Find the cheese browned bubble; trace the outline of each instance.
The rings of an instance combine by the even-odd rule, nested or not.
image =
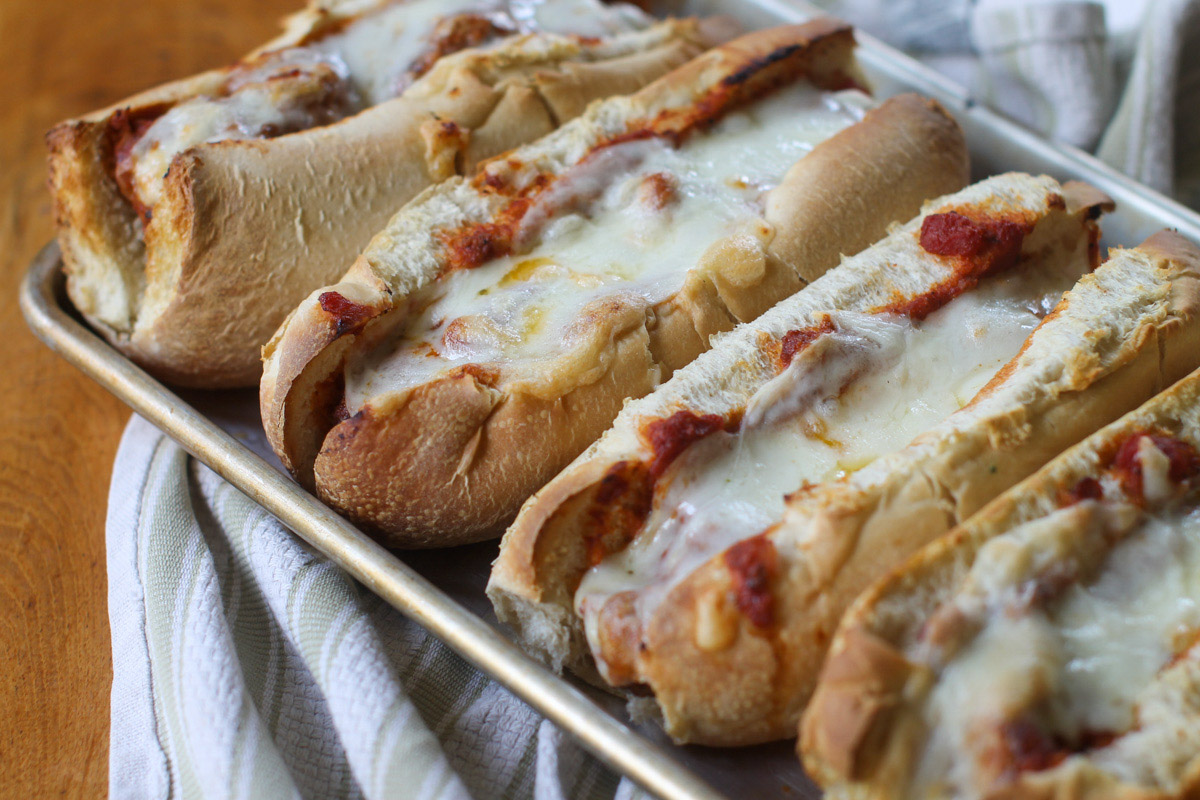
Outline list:
[[[751,396],[737,433],[715,432],[688,448],[658,481],[654,505],[646,523],[626,548],[604,558],[584,575],[574,602],[602,672],[608,677],[598,630],[602,610],[613,595],[633,591],[637,616],[644,625],[673,587],[718,553],[780,521],[785,495],[805,485],[838,478],[908,444],[915,437],[964,406],[1020,348],[1029,334],[1079,276],[1080,263],[1063,263],[1052,269],[1025,269],[999,275],[962,294],[921,321],[890,313],[827,312],[825,329],[776,377]]]
[[[541,31],[599,37],[644,26],[649,19],[637,9],[624,4],[609,5],[595,0],[396,0],[369,4],[346,26],[305,44],[259,55],[233,69],[222,96],[198,96],[173,107],[152,123],[132,147],[133,181],[138,201],[149,209],[161,198],[162,179],[175,156],[198,144],[276,135],[327,124],[399,95],[416,76],[415,71],[433,56],[427,52],[440,23],[450,24],[456,15],[474,14],[473,22],[486,28],[459,42],[458,46],[490,42],[506,34]]]
[[[600,148],[556,181],[523,223],[539,229],[519,254],[493,259],[479,266],[454,272],[413,296],[414,313],[398,340],[351,367],[346,375],[346,407],[352,414],[370,397],[424,383],[466,362],[496,365],[512,378],[534,377],[541,363],[566,351],[585,329],[587,307],[616,299],[649,307],[670,297],[682,287],[688,272],[712,244],[729,236],[748,236],[768,243],[773,232],[762,217],[765,196],[795,163],[822,141],[860,120],[872,101],[859,91],[826,92],[798,82],[753,105],[731,112],[708,130],[694,132],[678,147],[661,137],[640,138]]]
[[[1178,657],[1194,646],[1200,629],[1200,494],[1177,500],[1178,485],[1169,478],[1170,460],[1147,435],[1136,442],[1144,496],[1131,503],[1120,482],[1108,475],[1098,483],[1097,499],[1086,499],[1010,530],[984,544],[956,595],[941,605],[933,619],[953,619],[955,632],[931,642],[928,634],[909,644],[907,657],[941,674],[922,709],[931,736],[918,758],[908,794],[913,797],[968,798],[980,796],[1002,770],[1046,769],[1083,750],[1096,766],[1125,782],[1177,792],[1179,771],[1155,774],[1163,752],[1179,751],[1178,741],[1189,736],[1200,747],[1200,731],[1184,731],[1189,719],[1177,694],[1184,682],[1160,679]]]

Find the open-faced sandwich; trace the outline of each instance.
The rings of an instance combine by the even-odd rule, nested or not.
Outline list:
[[[689,20],[655,23],[635,8],[586,0],[343,0],[320,3],[290,19],[285,33],[234,65],[161,86],[56,127],[49,134],[51,186],[71,299],[92,324],[134,360],[170,381],[205,387],[253,385],[261,373],[260,350],[286,315],[315,288],[336,279],[396,210],[426,187],[449,176],[472,171],[476,162],[538,137],[578,114],[592,99],[633,91],[696,55],[724,32]]]
[[[1196,373],[1071,449],[877,583],[853,605],[837,634],[801,732],[804,763],[835,798],[961,798],[1186,798],[1200,792],[1200,373]],[[1187,254],[1195,270],[1200,249]]]
[[[753,33],[710,51],[631,96],[600,101],[555,133],[488,163],[471,179],[452,179],[428,191],[394,217],[338,284],[316,291],[300,305],[268,345],[261,395],[264,424],[273,447],[301,482],[392,546],[436,546],[498,535],[527,497],[592,442],[611,422],[627,398],[642,396],[706,349],[711,336],[752,318],[883,234],[888,223],[914,214],[924,199],[963,185],[967,175],[965,147],[957,124],[935,104],[909,94],[875,107],[859,89],[851,30],[837,22],[821,20]]]
[[[1097,261],[1095,217],[1106,201],[1086,186],[1005,174],[933,203],[924,214],[751,323],[734,331],[649,397],[626,406],[610,432],[526,503],[504,540],[488,589],[498,614],[533,652],[586,674],[594,666],[609,685],[628,688],[677,740],[732,746],[792,736],[838,619],[854,597],[880,575],[1059,453],[1200,364],[1200,295],[1194,260],[1179,257],[1170,233],[1117,255],[1075,284]]]

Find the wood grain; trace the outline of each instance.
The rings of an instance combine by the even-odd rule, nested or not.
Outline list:
[[[43,133],[58,120],[103,106],[151,85],[225,63],[277,33],[279,17],[299,6],[300,0],[138,0],[6,0],[0,4],[0,52],[5,53],[5,78],[0,84],[0,308],[12,324],[0,351],[0,393],[6,398],[0,418],[0,789],[8,797],[101,796],[106,792],[111,661],[107,616],[104,521],[111,465],[128,412],[124,406],[52,354],[27,331],[16,304],[17,285],[30,259],[53,234],[46,190]]]

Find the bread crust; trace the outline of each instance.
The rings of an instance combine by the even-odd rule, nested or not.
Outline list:
[[[547,34],[528,34],[487,50],[466,51],[445,57],[402,95],[332,124],[270,139],[221,141],[192,147],[177,156],[165,178],[164,194],[141,238],[135,212],[119,192],[110,172],[109,120],[117,113],[170,104],[216,90],[227,70],[216,70],[154,89],[78,119],[59,124],[47,135],[52,193],[72,301],[111,342],[145,368],[174,383],[208,388],[252,385],[261,375],[260,349],[287,314],[314,288],[333,281],[397,208],[432,183],[473,168],[479,161],[541,136],[579,113],[590,99],[632,91],[704,50],[717,29],[690,20],[669,20],[646,29],[597,41]],[[337,19],[327,12],[311,9],[291,18],[287,33],[255,52],[296,44]],[[440,123],[454,123],[454,136],[437,136]]]
[[[319,495],[395,547],[455,544],[498,535],[523,501],[605,429],[627,397],[641,396],[708,347],[708,337],[756,315],[804,284],[793,264],[805,264],[805,274],[817,274],[833,264],[841,250],[857,250],[879,235],[894,217],[916,208],[927,195],[962,185],[966,172],[966,152],[957,125],[931,102],[905,96],[885,104],[861,122],[821,144],[791,169],[768,205],[767,226],[758,236],[732,237],[710,248],[677,294],[649,309],[606,301],[593,308],[587,343],[548,364],[537,380],[483,379],[478,370],[370,401],[367,411],[330,429],[312,423],[285,430],[299,415],[319,419],[306,398],[289,387],[297,372],[279,366],[291,360],[311,386],[313,369],[291,353],[320,351],[304,341],[333,329],[287,324],[270,347],[262,394],[264,421],[276,449],[302,480],[308,480],[309,462]],[[635,95],[591,109],[579,123],[507,158],[509,163],[574,164],[605,131],[622,131],[631,119],[668,119],[735,75],[738,88],[779,80],[785,70],[843,75],[852,68],[849,30],[828,20],[752,34],[706,54]],[[437,255],[412,257],[410,233],[433,217],[448,225],[492,219],[504,207],[495,196],[458,184],[440,186],[407,208],[371,246],[344,281],[377,286],[374,328],[363,331],[362,353],[396,323],[398,301],[441,269]],[[807,199],[802,188],[825,186],[822,197]],[[412,276],[412,266],[419,260],[426,276]],[[405,253],[405,265],[395,266],[396,252]],[[886,199],[876,204],[861,201],[867,195]],[[337,366],[321,380],[337,380]]]
[[[854,602],[840,623],[811,703],[801,724],[799,749],[808,772],[829,790],[829,797],[902,798],[911,773],[911,762],[930,733],[920,715],[920,705],[937,680],[929,668],[909,659],[905,652],[935,609],[956,592],[982,547],[991,539],[1061,508],[1063,494],[1096,474],[1122,441],[1135,434],[1156,430],[1200,448],[1200,370],[1064,452],[945,535],[925,547],[875,583]],[[1192,797],[1200,787],[1200,757],[1166,748],[1153,754],[1165,766],[1181,755],[1183,767],[1154,767],[1154,773],[1179,778],[1175,792],[1124,781],[1092,762],[1086,752],[1043,770],[1023,771],[996,796],[1081,799],[1094,798]],[[1158,233],[1139,248],[1157,259],[1177,259],[1191,275],[1190,301],[1195,302],[1200,250],[1173,233]],[[1200,679],[1200,665],[1185,657],[1171,669],[1179,674],[1171,676],[1194,687]],[[1181,740],[1173,748],[1188,746]]]

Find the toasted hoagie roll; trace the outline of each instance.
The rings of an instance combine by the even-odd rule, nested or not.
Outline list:
[[[1094,256],[1097,203],[1083,186],[1061,189],[1050,179],[1011,175],[991,179],[935,204],[922,216],[724,340],[648,398],[626,407],[611,431],[527,503],[506,535],[488,590],[498,613],[532,649],[561,664],[593,657],[602,677],[652,700],[675,739],[713,744],[743,744],[792,736],[840,613],[871,580],[1068,446],[1144,399],[1200,361],[1195,286],[1190,266],[1152,249],[1121,256],[1081,281],[1027,340],[1026,335]],[[966,255],[994,238],[1008,257],[987,249]]]
[[[477,0],[377,0],[320,4],[292,18],[285,34],[232,66],[162,86],[53,128],[48,135],[51,188],[71,300],[115,346],[158,375],[175,382],[206,387],[254,384],[261,372],[260,350],[289,311],[315,288],[340,277],[347,265],[399,207],[434,182],[474,169],[474,163],[549,132],[596,98],[635,90],[701,52],[709,42],[694,20],[654,24],[634,8],[608,8],[596,0],[483,3]],[[491,41],[502,32],[541,29],[586,35],[527,34]],[[488,47],[440,57],[474,43]]]
[[[862,595],[843,619],[802,728],[802,751],[807,768],[838,798],[1185,798],[1200,789],[1200,375],[1194,373],[1133,412],[1075,446],[918,554]],[[1200,251],[1189,254],[1194,270]]]
[[[966,152],[958,125],[933,102],[903,95],[867,112],[868,98],[855,88],[852,31],[837,22],[822,20],[753,33],[710,51],[632,96],[604,100],[550,136],[489,163],[471,180],[452,179],[423,194],[393,218],[338,284],[316,291],[300,305],[267,347],[261,398],[265,430],[284,463],[326,501],[394,546],[437,546],[497,536],[526,498],[605,430],[627,398],[643,395],[707,348],[709,337],[755,316],[883,233],[890,221],[911,215],[924,199],[965,182]]]

